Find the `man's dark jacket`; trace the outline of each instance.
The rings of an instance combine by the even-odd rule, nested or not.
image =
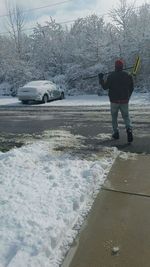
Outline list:
[[[101,78],[99,82],[104,90],[109,89],[109,96],[110,102],[115,103],[128,103],[129,101],[129,99],[132,93],[134,88],[132,76],[130,75],[126,72],[121,70],[119,71],[116,70],[109,75],[106,81],[105,81],[102,79]]]

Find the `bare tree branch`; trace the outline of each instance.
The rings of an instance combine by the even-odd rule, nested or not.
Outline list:
[[[21,57],[22,43],[22,35],[23,29],[25,25],[25,18],[21,9],[18,5],[12,6],[11,6],[10,2],[9,2],[6,0],[6,7],[8,14],[7,22],[8,30],[12,39],[14,40],[16,51],[19,57]]]

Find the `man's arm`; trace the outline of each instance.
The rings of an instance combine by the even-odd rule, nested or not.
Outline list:
[[[103,73],[101,73],[98,75],[99,79],[99,83],[102,87],[105,91],[106,90],[109,89],[110,79],[109,75],[108,77],[104,82],[103,75],[104,77]]]

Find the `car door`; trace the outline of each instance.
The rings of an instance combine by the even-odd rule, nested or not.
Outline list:
[[[60,98],[60,91],[56,84],[54,84],[54,98],[56,99]]]
[[[49,97],[49,101],[50,100],[54,99],[54,91],[53,84],[52,83],[48,81],[48,82],[45,83],[45,85],[46,91]]]

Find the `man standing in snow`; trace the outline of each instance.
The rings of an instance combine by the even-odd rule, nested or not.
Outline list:
[[[119,139],[118,118],[118,113],[120,109],[120,111],[126,127],[127,135],[127,139],[129,143],[133,141],[132,127],[131,124],[129,114],[128,103],[134,88],[132,76],[127,73],[127,72],[123,71],[123,63],[120,59],[115,62],[115,71],[113,71],[107,78],[105,82],[103,78],[104,74],[102,73],[99,74],[99,82],[104,90],[110,89],[109,90],[109,97],[111,106],[111,110],[112,122],[113,132],[112,137],[115,139]]]

